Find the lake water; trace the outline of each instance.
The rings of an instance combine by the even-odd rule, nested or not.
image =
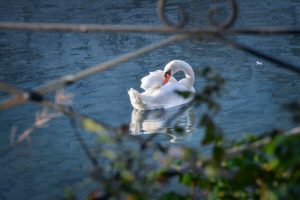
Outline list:
[[[258,134],[276,127],[286,129],[294,127],[290,113],[283,108],[284,104],[300,99],[300,75],[281,69],[266,61],[252,56],[218,42],[197,42],[189,40],[153,52],[144,56],[82,80],[67,88],[74,94],[73,106],[76,110],[114,126],[132,122],[132,108],[126,91],[131,87],[139,89],[140,79],[151,71],[163,68],[166,63],[174,59],[182,59],[191,64],[194,69],[210,66],[227,80],[220,100],[222,109],[216,119],[224,130],[226,139],[242,138],[249,133]],[[12,32],[0,30],[0,80],[24,88],[32,88],[64,75],[74,73],[167,37],[161,34],[70,33],[46,33]],[[46,127],[35,131],[27,141],[0,157],[0,200],[11,199],[52,199],[62,194],[65,187],[71,186],[78,189],[79,193],[84,196],[85,192],[79,190],[84,186],[82,182],[91,166],[79,145],[66,118],[62,117],[53,121]],[[156,24],[160,23],[155,11],[155,1],[120,0],[100,1],[85,0],[63,1],[37,0],[33,1],[14,0],[10,1],[0,0],[0,20],[22,22],[56,22],[79,23],[116,24],[122,25],[131,24]],[[263,1],[257,0],[250,1],[239,0],[239,15],[235,26],[300,26],[300,2],[296,0],[278,1],[267,0]],[[300,64],[300,36],[290,35],[288,36],[236,36],[232,38],[259,50],[294,64]],[[37,111],[42,110],[39,106],[32,104],[25,104],[0,112],[0,151],[8,145],[12,126],[17,126],[20,132],[32,125]],[[207,26],[206,12],[210,2],[192,0],[184,4],[191,16],[189,26]],[[169,136],[160,137],[163,142],[178,142],[192,146],[199,145],[203,132],[192,124],[186,137],[177,139]],[[201,112],[198,108],[189,108],[181,118],[182,123],[188,124],[196,120]],[[87,144],[94,145],[94,135],[87,134],[83,136]],[[163,115],[160,113],[146,116],[134,116],[149,120]],[[195,88],[201,87],[203,79],[196,79]],[[1,93],[0,100],[7,98],[7,94]],[[157,131],[164,135],[164,129]]]

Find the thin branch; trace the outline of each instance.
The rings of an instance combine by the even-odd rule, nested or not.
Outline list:
[[[168,38],[164,40],[149,45],[141,48],[135,51],[127,53],[90,68],[81,71],[76,74],[64,76],[58,79],[40,86],[34,89],[33,92],[40,94],[44,94],[57,89],[67,84],[74,83],[76,81],[99,72],[103,71],[130,60],[141,56],[144,54],[149,53],[155,50],[163,47],[183,40],[189,37],[186,35],[176,35]],[[9,102],[15,101],[17,97],[13,97],[3,101],[0,105],[0,110],[8,109],[10,107],[16,105]],[[15,103],[25,103],[27,99],[23,99]]]
[[[16,133],[17,129],[16,126],[13,126],[10,137],[10,145],[7,146],[7,147],[0,151],[0,157],[4,155],[9,151],[11,150],[16,146],[20,144],[26,139],[28,139],[30,135],[34,132],[35,129],[42,127],[42,126],[47,124],[48,122],[57,117],[61,115],[49,114],[48,112],[44,111],[40,114],[36,113],[36,117],[35,121],[32,126],[31,126],[21,133],[21,134],[16,140]]]
[[[247,149],[256,149],[261,147],[271,142],[272,138],[273,137],[265,137],[263,138],[258,140],[253,142],[253,143],[243,145],[230,148],[226,150],[226,157],[231,157],[236,155]],[[284,135],[288,136],[299,135],[300,135],[300,127],[296,127],[284,133]]]
[[[99,165],[97,160],[90,151],[88,147],[84,141],[80,134],[80,130],[78,126],[77,125],[75,120],[70,118],[70,123],[72,128],[73,128],[76,138],[78,141],[85,154],[90,161],[94,167],[95,169],[99,169]]]
[[[24,96],[29,96],[28,100],[41,105],[47,108],[49,108],[61,113],[67,116],[71,120],[73,121],[78,120],[82,122],[83,120],[88,119],[86,118],[92,119],[92,118],[85,116],[75,111],[69,106],[58,104],[55,103],[41,96],[41,100],[39,101],[32,99],[33,95],[21,89],[5,83],[1,82],[0,83],[0,90],[7,88],[11,88],[14,89],[10,91],[6,90],[5,91],[10,93],[13,94],[24,94]],[[23,132],[21,136],[19,136],[18,140],[12,143],[1,151],[0,152],[0,157],[4,155],[9,151],[19,144],[33,132],[33,130],[40,127],[49,121],[53,118],[57,117],[57,115],[51,115],[45,116],[45,112],[43,112],[39,115],[36,115],[36,120],[34,124]],[[111,132],[117,133],[118,129],[93,119],[95,122],[102,126],[106,131]],[[16,131],[12,130],[13,137],[10,138],[15,138],[15,132]]]
[[[83,120],[86,118],[91,118],[80,114],[81,113],[75,111],[69,106],[64,105],[55,103],[50,100],[49,100],[42,96],[40,97],[41,99],[40,100],[32,99],[34,92],[30,93],[25,91],[20,88],[15,87],[5,83],[1,82],[0,86],[0,90],[2,90],[3,87],[12,87],[14,88],[14,92],[11,92],[11,94],[15,94],[15,92],[24,94],[24,96],[28,96],[29,97],[28,100],[29,101],[39,104],[47,108],[52,109],[65,115],[72,119],[77,120]],[[106,124],[95,120],[96,122],[100,124],[108,131],[113,132],[114,132],[118,131],[114,128]]]

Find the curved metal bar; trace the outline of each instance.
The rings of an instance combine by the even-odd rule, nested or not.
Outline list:
[[[214,38],[230,46],[248,53],[260,58],[262,58],[274,64],[278,67],[281,68],[288,70],[295,73],[300,74],[300,67],[291,63],[289,63],[285,61],[269,55],[258,51],[257,50],[240,43],[237,42],[226,38],[221,35],[216,35]]]
[[[157,3],[157,13],[161,21],[166,25],[170,27],[181,28],[185,26],[187,24],[188,20],[188,15],[187,15],[185,10],[180,6],[177,6],[177,12],[180,18],[179,22],[177,23],[173,22],[167,17],[166,12],[166,0],[158,0]]]
[[[45,94],[49,92],[57,89],[65,85],[73,83],[78,80],[94,74],[108,69],[117,65],[141,56],[147,53],[151,52],[155,50],[184,40],[188,38],[188,35],[175,35],[168,38],[141,48],[135,51],[124,54],[120,56],[107,61],[90,68],[81,71],[77,73],[63,76],[55,80],[39,86],[33,89],[34,92],[41,94]],[[23,103],[28,100],[24,98],[20,98],[20,95],[18,95],[7,99],[0,103],[0,111],[19,104]]]
[[[219,29],[214,27],[198,28],[186,28],[182,29],[164,26],[146,25],[114,25],[110,24],[106,25],[102,24],[79,24],[57,23],[42,23],[20,22],[6,22],[0,21],[0,30],[11,31],[24,31],[47,32],[77,32],[81,33],[94,32],[102,32],[125,33],[160,33],[173,34],[180,33],[188,35],[193,35],[197,36],[202,35],[211,35],[215,34],[230,35],[236,35],[240,34],[247,35],[272,35],[295,34],[300,34],[300,26],[282,26],[278,27],[272,26],[246,27],[242,27],[226,29]]]
[[[231,12],[231,13],[224,22],[218,22],[213,18],[220,9],[223,9],[218,6],[211,7],[208,11],[208,18],[209,22],[211,25],[220,29],[226,29],[232,26],[234,23],[237,17],[238,12],[238,8],[237,5],[236,0],[228,0],[230,4]]]

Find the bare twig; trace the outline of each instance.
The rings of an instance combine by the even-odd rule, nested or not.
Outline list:
[[[90,151],[88,147],[84,141],[80,134],[80,130],[78,126],[77,125],[75,120],[70,118],[70,123],[72,128],[73,128],[76,138],[78,141],[80,145],[88,159],[89,159],[96,170],[99,169],[99,165],[97,160]]]
[[[75,111],[69,106],[67,106],[62,104],[58,104],[51,101],[42,96],[38,97],[41,98],[37,100],[35,96],[31,94],[36,94],[33,92],[27,92],[19,88],[17,88],[8,84],[1,82],[0,86],[0,90],[1,90],[3,86],[8,87],[13,87],[14,89],[14,94],[15,92],[18,94],[24,94],[24,95],[29,97],[28,100],[35,103],[39,104],[47,108],[52,109],[65,115],[73,119],[78,120],[82,120],[89,117],[87,117]],[[114,128],[101,122],[97,121],[97,123],[100,123],[103,127],[109,131],[114,132],[118,131]]]
[[[57,104],[59,104],[70,105],[72,102],[72,100],[74,96],[74,94],[70,93],[66,93],[64,89],[65,88],[60,88],[62,89],[58,89],[56,92],[55,97],[55,101],[53,101]]]
[[[40,113],[36,113],[36,117],[34,122],[33,125],[28,128],[21,133],[19,137],[15,140],[16,136],[17,130],[16,126],[13,126],[11,131],[10,140],[10,145],[9,145],[0,152],[0,156],[2,156],[6,153],[12,149],[16,146],[20,144],[26,139],[28,139],[30,135],[34,132],[35,129],[40,128],[42,127],[55,118],[60,116],[62,115],[51,113],[53,114],[48,113],[47,109],[45,107],[44,110]]]
[[[47,109],[43,108],[45,109],[40,113],[36,113],[36,116],[34,124],[30,127],[25,130],[18,138],[16,142],[12,144],[15,145],[20,144],[22,142],[32,134],[35,129],[43,127],[45,125],[53,119],[62,115],[57,114],[52,114],[48,113]]]
[[[8,90],[4,90],[12,94],[18,94],[16,95],[22,94],[29,97],[28,100],[41,105],[45,107],[45,108],[41,113],[37,113],[35,121],[33,125],[25,130],[18,138],[16,142],[14,140],[16,133],[16,128],[14,127],[12,128],[10,141],[11,139],[11,145],[10,145],[3,149],[0,153],[0,157],[4,155],[14,147],[24,141],[34,130],[34,129],[42,127],[44,125],[56,117],[61,116],[58,114],[49,114],[46,108],[49,108],[61,113],[67,116],[71,120],[75,121],[78,120],[81,122],[85,120],[86,119],[92,119],[89,117],[87,117],[75,111],[69,106],[64,105],[60,104],[57,104],[41,96],[40,96],[38,101],[35,99],[30,98],[35,96],[34,95],[21,89],[2,82],[1,81],[0,88],[1,89],[9,88],[14,89],[10,91]],[[117,133],[118,129],[110,126],[106,124],[93,119],[96,123],[100,125],[108,132],[112,132]]]

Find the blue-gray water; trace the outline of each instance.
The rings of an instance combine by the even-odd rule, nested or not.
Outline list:
[[[275,127],[288,129],[294,126],[288,113],[282,105],[300,98],[300,76],[279,68],[270,63],[217,42],[200,42],[186,41],[153,52],[144,56],[82,80],[67,89],[75,95],[73,103],[75,109],[114,126],[130,123],[132,111],[127,92],[130,87],[138,88],[142,77],[154,70],[163,68],[168,61],[175,59],[185,60],[195,68],[210,66],[227,80],[221,99],[222,110],[216,120],[225,130],[227,139],[237,139],[249,133],[260,133]],[[31,88],[64,75],[77,72],[122,54],[167,37],[166,35],[154,34],[74,33],[44,33],[12,32],[0,30],[0,80],[25,88]],[[66,118],[59,118],[50,123],[48,127],[36,130],[30,138],[30,142],[25,142],[0,158],[0,199],[50,199],[63,193],[63,189],[68,186],[79,188],[84,185],[81,181],[86,175],[91,166],[79,145]],[[0,21],[35,22],[96,23],[101,24],[160,24],[155,11],[156,4],[152,1],[122,0],[98,1],[86,0],[60,1],[40,0],[32,1],[14,0],[8,1],[0,0]],[[295,26],[300,24],[300,2],[295,0],[279,1],[268,0],[264,1],[256,0],[251,1],[239,0],[239,15],[235,26]],[[288,36],[236,36],[231,38],[294,64],[300,64],[300,36],[290,35]],[[32,125],[36,114],[41,108],[33,104],[25,104],[0,112],[0,150],[5,148],[9,143],[10,132],[14,124],[20,132]],[[206,13],[209,1],[195,1],[188,1],[185,6],[190,13],[190,26],[207,26]],[[201,130],[195,129],[184,143],[188,145],[197,145],[201,137]],[[93,135],[85,134],[84,138],[88,144],[94,144]],[[195,88],[200,87],[204,80],[196,79]],[[2,100],[8,96],[0,92]],[[171,138],[161,137],[164,142]],[[199,115],[197,108],[194,112]],[[79,190],[82,195],[86,194]]]

